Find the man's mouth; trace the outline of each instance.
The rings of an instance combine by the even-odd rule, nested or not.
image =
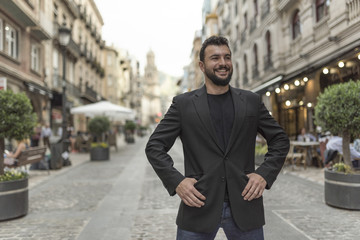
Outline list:
[[[223,69],[225,68],[221,69],[216,69],[215,71],[221,75],[227,75],[227,74],[229,70],[227,69]]]

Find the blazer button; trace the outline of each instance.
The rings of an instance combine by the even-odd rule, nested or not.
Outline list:
[[[230,158],[227,156],[226,155],[225,160],[228,160]]]
[[[225,177],[221,177],[221,181],[224,182],[225,182]]]

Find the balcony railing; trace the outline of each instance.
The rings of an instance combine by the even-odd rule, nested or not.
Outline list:
[[[97,92],[93,90],[93,89],[88,86],[86,86],[85,89],[85,95],[88,97],[93,98],[91,99],[96,100],[97,98]]]
[[[53,89],[61,93],[62,93],[63,79],[63,77],[62,76],[57,74],[53,74],[53,83],[52,85]],[[80,95],[80,89],[73,84],[65,80],[66,86],[66,94],[68,94],[75,97],[79,97]]]

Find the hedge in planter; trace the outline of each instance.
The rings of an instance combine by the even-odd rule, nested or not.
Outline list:
[[[30,101],[24,93],[16,94],[10,91],[1,91],[0,92],[0,206],[6,206],[6,211],[0,211],[0,220],[4,220],[19,217],[27,214],[28,208],[28,181],[27,174],[22,173],[4,172],[4,162],[5,138],[20,140],[27,138],[32,134],[37,121],[36,115],[33,111]]]
[[[104,141],[105,137],[105,133],[110,129],[110,123],[107,117],[101,116],[97,116],[99,117],[95,117],[89,121],[88,125],[88,129],[91,134],[93,134],[96,140],[95,143],[91,143],[90,156],[91,160],[109,160],[110,156],[109,155],[109,148],[108,144]]]

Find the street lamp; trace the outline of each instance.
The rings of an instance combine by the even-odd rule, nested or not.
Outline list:
[[[62,157],[64,161],[63,165],[69,165],[68,152],[69,141],[67,138],[67,131],[66,133],[67,127],[66,105],[66,52],[66,48],[70,41],[71,31],[70,29],[66,28],[66,24],[63,24],[59,29],[59,43],[62,49],[63,65],[63,69],[62,90],[62,134],[61,138],[62,142]]]
[[[70,36],[71,30],[65,27],[67,26],[64,25],[59,28],[59,43],[62,49],[63,65],[63,70],[62,91],[62,140],[63,142],[66,138],[67,119],[66,116],[66,47],[69,43],[70,41]]]

